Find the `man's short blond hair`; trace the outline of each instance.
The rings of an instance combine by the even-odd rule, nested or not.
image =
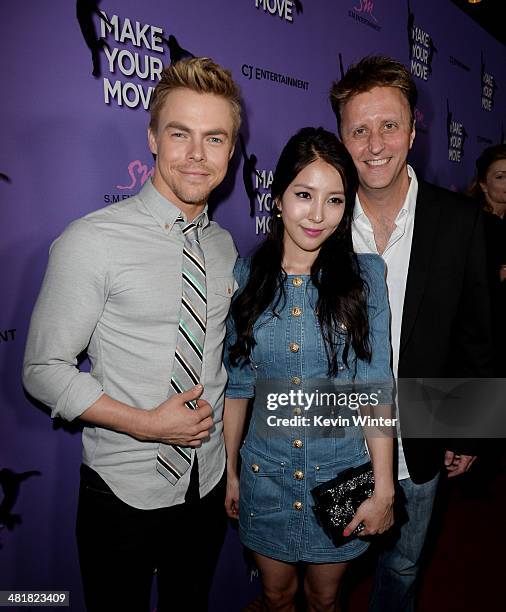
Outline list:
[[[239,88],[233,79],[230,71],[222,67],[209,58],[205,57],[197,57],[179,61],[164,68],[159,82],[153,91],[149,108],[151,117],[149,126],[151,130],[156,131],[161,109],[168,94],[172,91],[178,89],[188,89],[195,92],[205,94],[211,94],[223,97],[230,103],[233,123],[233,132],[232,137],[234,142],[240,128],[241,122],[241,100]]]

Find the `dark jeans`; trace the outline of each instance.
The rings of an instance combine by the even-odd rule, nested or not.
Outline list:
[[[96,472],[85,465],[81,465],[81,478],[76,531],[80,565],[87,610],[91,612],[116,610],[138,612],[149,611],[153,576],[156,568],[158,596],[157,612],[189,610],[203,612],[208,609],[208,595],[220,551],[224,540],[227,522],[224,508],[225,478],[204,498],[199,497],[198,467],[195,461],[184,503],[171,507],[152,510],[142,510],[131,507],[119,499]]]
[[[394,543],[384,549],[381,553],[378,560],[373,588],[369,604],[369,612],[414,612],[416,607],[416,584],[418,576],[421,555],[430,521],[439,479],[439,473],[431,480],[422,484],[416,484],[409,478],[397,481],[403,492],[404,509],[408,519],[400,528],[400,533]]]

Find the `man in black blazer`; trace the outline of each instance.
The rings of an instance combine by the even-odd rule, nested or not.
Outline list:
[[[353,241],[356,252],[380,253],[387,265],[387,281],[391,311],[392,366],[395,376],[402,378],[489,377],[491,353],[490,322],[484,241],[481,212],[475,203],[459,195],[418,180],[414,171],[407,163],[407,156],[415,137],[414,109],[417,96],[416,86],[409,72],[402,64],[388,57],[366,57],[350,68],[340,81],[333,84],[330,97],[342,140],[353,158],[360,179],[353,220]],[[415,586],[420,557],[431,514],[440,471],[444,463],[449,477],[457,476],[470,468],[475,459],[475,450],[468,441],[404,437],[398,441],[398,493],[404,502],[407,518],[394,542],[380,553],[369,610],[376,612],[411,612],[415,606]],[[402,393],[398,402],[400,430],[409,420],[415,404],[404,400]]]

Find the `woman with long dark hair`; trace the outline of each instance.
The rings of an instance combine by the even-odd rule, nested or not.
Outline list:
[[[353,254],[351,228],[357,177],[351,157],[334,135],[322,128],[304,128],[291,138],[281,153],[270,190],[274,203],[269,234],[252,258],[238,260],[235,273],[240,287],[229,317],[225,361],[229,374],[224,417],[224,431],[227,454],[227,514],[239,518],[241,541],[252,550],[262,577],[265,610],[294,610],[298,581],[297,562],[305,562],[304,587],[309,610],[335,611],[340,582],[348,561],[364,552],[368,545],[362,538],[347,537],[346,543],[337,547],[316,521],[310,490],[350,467],[360,466],[372,458],[375,481],[374,493],[360,507],[343,533],[348,537],[362,523],[361,536],[384,532],[393,522],[392,437],[366,428],[367,450],[361,428],[339,420],[340,408],[333,405],[316,409],[319,388],[328,392],[332,383],[336,398],[352,385],[365,391],[391,388],[389,321],[384,265],[379,256]],[[238,457],[249,400],[255,397],[247,435],[240,451],[242,462],[240,480],[238,476]],[[331,414],[335,417],[332,426],[325,426],[325,419]],[[349,403],[349,412],[358,411]],[[366,404],[371,398],[365,392]]]

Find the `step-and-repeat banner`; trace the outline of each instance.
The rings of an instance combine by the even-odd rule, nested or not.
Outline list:
[[[242,90],[245,107],[244,124],[227,179],[213,197],[214,219],[230,230],[242,255],[248,253],[267,231],[272,171],[282,146],[297,129],[310,125],[336,129],[328,98],[329,86],[349,64],[368,54],[390,54],[409,66],[420,91],[416,110],[417,134],[411,160],[420,176],[454,190],[463,190],[472,178],[474,161],[483,148],[504,140],[506,125],[506,49],[449,2],[434,0],[147,0],[59,0],[9,3],[0,19],[2,103],[0,118],[0,216],[1,220],[0,393],[0,588],[71,590],[72,610],[83,610],[74,535],[80,453],[80,424],[51,421],[45,408],[24,394],[19,377],[29,318],[46,265],[49,245],[70,221],[90,211],[133,196],[153,172],[153,161],[146,142],[149,100],[163,66],[189,54],[209,56],[230,69]],[[212,592],[212,610],[238,611],[257,595],[258,581],[242,551],[235,529],[230,527]]]

